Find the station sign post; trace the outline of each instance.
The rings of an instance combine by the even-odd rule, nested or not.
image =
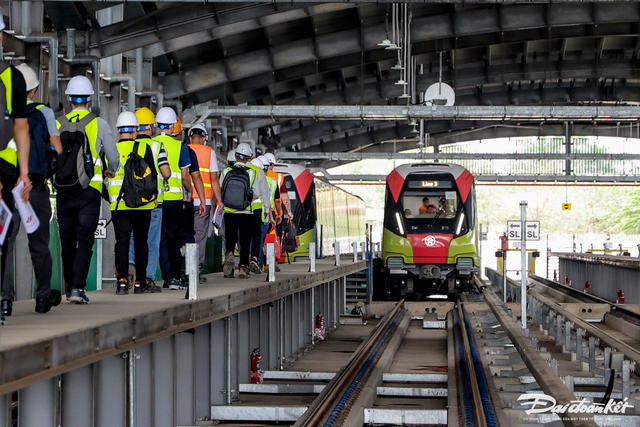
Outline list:
[[[523,330],[527,328],[527,291],[526,287],[527,283],[527,262],[526,243],[529,233],[526,218],[526,213],[527,203],[525,199],[520,202],[521,212],[521,229],[527,232],[521,232],[521,302],[521,326]],[[539,240],[539,222],[536,230],[538,231],[537,240]]]

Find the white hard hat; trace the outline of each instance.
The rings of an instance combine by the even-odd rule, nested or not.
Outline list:
[[[229,152],[227,157],[227,161],[231,162],[232,161],[236,162],[235,161],[236,150],[235,149],[230,151]]]
[[[241,155],[246,157],[250,157],[253,155],[252,150],[250,145],[246,143],[241,143],[237,146],[236,151],[236,155]]]
[[[174,110],[170,107],[163,107],[156,113],[156,123],[161,124],[168,124],[172,125],[177,123],[177,116]]]
[[[193,133],[197,134],[202,135],[206,137],[208,136],[208,133],[204,125],[200,123],[194,125],[190,128],[188,132],[188,136],[192,136]]]
[[[258,158],[256,158],[250,161],[251,164],[258,167],[258,168],[263,169],[264,165],[262,161]]]
[[[26,88],[27,92],[29,92],[34,89],[38,87],[40,83],[34,70],[26,64],[24,63],[14,67],[21,72],[24,78],[26,84]]]
[[[265,155],[262,155],[257,158],[263,163],[263,166],[269,166],[270,161],[269,160]]]
[[[266,153],[265,156],[269,161],[270,164],[274,164],[276,163],[276,159],[274,154],[270,153]]]
[[[137,128],[139,125],[138,119],[134,113],[129,111],[125,111],[120,114],[117,119],[116,126],[117,128],[128,127],[133,127]]]
[[[69,82],[66,89],[65,93],[66,95],[75,96],[88,97],[94,94],[94,90],[91,81],[87,77],[83,76],[74,76]]]

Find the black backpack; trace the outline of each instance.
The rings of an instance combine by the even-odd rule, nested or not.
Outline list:
[[[298,247],[298,241],[296,238],[296,231],[295,226],[290,222],[288,222],[283,225],[283,250],[288,253],[297,251]]]
[[[62,152],[58,157],[58,168],[53,178],[53,183],[59,192],[77,192],[88,187],[95,173],[94,168],[94,164],[91,152],[90,145],[85,128],[96,116],[92,113],[90,113],[78,121],[79,116],[72,117],[71,119],[65,116],[60,117],[59,121],[61,125],[59,129],[62,148]]]
[[[29,162],[29,175],[33,174],[40,175],[46,178],[50,178],[55,171],[52,171],[49,163],[50,153],[56,151],[50,149],[50,136],[47,125],[45,116],[38,110],[44,105],[32,102],[27,104],[27,118],[29,127],[30,141],[31,139]]]
[[[130,208],[136,208],[144,205],[157,199],[158,192],[157,179],[157,174],[153,162],[153,154],[149,160],[148,154],[152,152],[148,146],[145,153],[146,159],[140,156],[138,152],[140,141],[135,141],[132,152],[130,153],[124,166],[124,176],[123,181],[117,201],[115,210],[117,211],[120,201],[123,200],[126,206]]]
[[[223,203],[226,207],[240,211],[245,210],[250,206],[253,199],[253,193],[249,171],[247,166],[235,164],[225,175],[223,181],[221,190]]]

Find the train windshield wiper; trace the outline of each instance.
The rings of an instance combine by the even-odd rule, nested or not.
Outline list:
[[[445,212],[443,208],[440,208],[439,210],[433,219],[433,220],[429,225],[429,227],[432,227],[435,223],[437,219],[441,216],[441,214]]]

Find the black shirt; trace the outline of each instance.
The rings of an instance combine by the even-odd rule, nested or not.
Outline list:
[[[27,114],[26,105],[27,97],[26,84],[21,72],[16,69],[15,67],[11,66],[12,86],[12,118],[27,118]]]

